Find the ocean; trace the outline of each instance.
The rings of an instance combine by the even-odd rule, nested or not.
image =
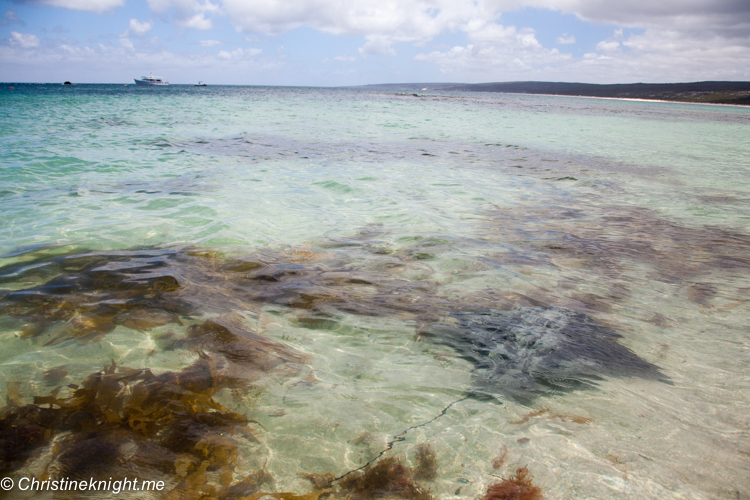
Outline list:
[[[0,476],[58,479],[127,477],[163,481],[170,498],[400,498],[481,498],[491,484],[505,481],[552,499],[701,499],[750,498],[750,108],[555,96],[320,88],[4,84],[0,90],[0,392],[4,406],[0,428]],[[110,498],[108,493],[88,491],[86,498]],[[15,490],[13,498],[31,498],[33,492]]]

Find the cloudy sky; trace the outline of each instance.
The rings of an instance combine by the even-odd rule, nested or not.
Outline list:
[[[525,80],[607,83],[696,81],[705,80],[750,80],[750,0],[218,0],[0,0],[0,81],[126,83],[150,71],[175,83],[275,85],[312,85],[329,86],[400,82],[479,82]]]

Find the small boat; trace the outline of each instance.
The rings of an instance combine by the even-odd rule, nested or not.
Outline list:
[[[199,87],[204,87],[208,85],[206,84],[201,81],[199,81],[198,84],[193,85]]]
[[[154,76],[150,71],[149,76],[142,76],[140,80],[138,79],[134,79],[136,85],[155,86],[165,86],[170,84],[166,81],[160,76]]]

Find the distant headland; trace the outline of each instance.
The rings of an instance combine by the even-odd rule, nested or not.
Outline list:
[[[543,94],[575,96],[672,101],[699,103],[750,105],[750,82],[728,81],[711,81],[684,83],[643,83],[621,84],[600,84],[553,82],[521,81],[471,84],[451,83],[426,83],[382,84],[368,85],[363,87],[413,91],[426,90],[535,94]]]

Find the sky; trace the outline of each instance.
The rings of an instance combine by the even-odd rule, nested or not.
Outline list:
[[[470,83],[531,80],[597,83],[674,82],[717,80],[750,81],[750,0],[204,0],[0,0],[0,82],[130,83],[149,72],[175,83],[259,85],[339,86],[385,83],[430,82]]]

